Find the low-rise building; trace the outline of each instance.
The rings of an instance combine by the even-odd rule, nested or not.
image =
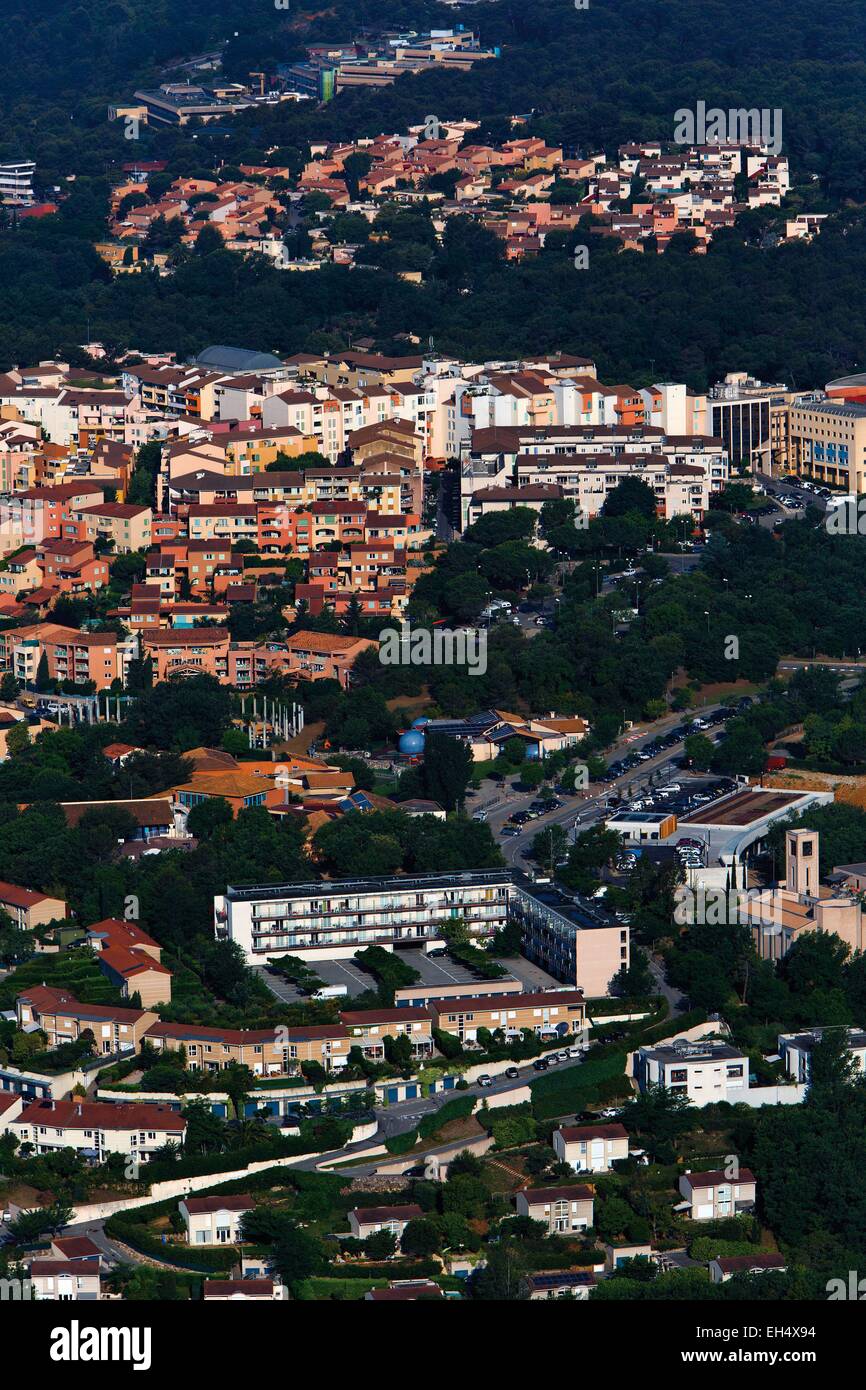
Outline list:
[[[6,912],[18,929],[30,931],[56,920],[63,920],[67,914],[67,905],[64,899],[6,882],[0,882],[0,910]]]
[[[387,1302],[398,1301],[413,1301],[444,1298],[443,1292],[439,1285],[428,1279],[416,1279],[418,1280],[395,1281],[390,1282],[387,1288],[371,1289],[365,1295],[365,1301]]]
[[[610,1124],[561,1127],[554,1132],[552,1144],[559,1160],[572,1166],[576,1172],[608,1172],[614,1162],[629,1158],[628,1132],[622,1124]]]
[[[350,1047],[360,1047],[368,1060],[380,1061],[385,1059],[385,1038],[389,1036],[394,1039],[407,1036],[411,1044],[413,1059],[421,1060],[432,1055],[433,1049],[432,1029],[433,1025],[433,1014],[429,1009],[404,1007],[363,1011],[349,1011],[341,1013],[341,1021],[348,1031]]]
[[[545,1224],[549,1235],[584,1231],[594,1225],[594,1189],[586,1184],[546,1188],[528,1188],[519,1190],[516,1195],[517,1214]]]
[[[787,1269],[787,1262],[781,1254],[756,1250],[754,1254],[724,1257],[718,1257],[710,1261],[709,1268],[711,1282],[715,1284],[724,1283],[738,1274],[755,1275],[770,1273],[785,1273]]]
[[[281,1283],[269,1278],[256,1279],[228,1280],[205,1280],[203,1284],[203,1301],[281,1301],[287,1299],[287,1291]]]
[[[48,1300],[71,1301],[98,1301],[102,1298],[100,1267],[89,1260],[45,1259],[40,1258],[30,1261],[28,1276],[32,1289],[32,1297],[38,1301]]]
[[[679,1190],[689,1207],[686,1214],[694,1220],[722,1220],[753,1210],[756,1197],[756,1180],[753,1173],[747,1168],[741,1168],[735,1178],[723,1170],[700,1172],[687,1171],[679,1177]]]
[[[557,1299],[566,1299],[580,1301],[588,1301],[590,1292],[596,1285],[596,1279],[593,1273],[586,1271],[538,1271],[528,1275],[525,1281],[529,1299],[535,1301]]]
[[[145,1041],[158,1051],[185,1051],[189,1069],[215,1072],[235,1064],[246,1066],[258,1077],[299,1075],[303,1062],[317,1062],[327,1070],[337,1070],[346,1065],[351,1044],[348,1030],[343,1023],[283,1027],[258,1030],[234,1030],[217,1027],[154,1021],[147,1030]]]
[[[526,1029],[544,1038],[578,1036],[584,1030],[586,1009],[582,993],[577,990],[552,990],[460,1001],[432,1001],[431,1007],[438,1028],[459,1037],[463,1042],[476,1043],[479,1029],[502,1032],[508,1038],[519,1037]]]
[[[694,1042],[680,1039],[673,1042],[640,1048],[635,1055],[635,1077],[642,1091],[653,1085],[687,1097],[690,1103],[698,1107],[723,1101],[734,1104],[748,1095],[749,1069],[748,1056],[740,1049],[724,1041],[714,1039]]]
[[[810,1085],[812,1053],[828,1032],[838,1032],[840,1028],[829,1029],[817,1027],[797,1033],[779,1035],[778,1046],[788,1074],[798,1083]],[[847,1037],[849,1055],[861,1076],[866,1070],[866,1029],[842,1027]]]
[[[185,1226],[190,1245],[207,1246],[238,1243],[243,1215],[255,1206],[252,1196],[245,1194],[203,1197],[185,1197],[178,1203],[178,1209]]]
[[[158,1149],[170,1142],[182,1146],[188,1121],[167,1106],[148,1104],[112,1104],[103,1102],[44,1100],[28,1104],[18,1117],[3,1122],[3,1132],[12,1132],[22,1145],[29,1145],[34,1154],[39,1155],[69,1148],[98,1163],[112,1153],[122,1153],[135,1162],[146,1163]]]
[[[129,1009],[106,1005],[83,1004],[66,991],[39,984],[25,990],[16,998],[16,1011],[19,1027],[29,1031],[36,1027],[46,1034],[49,1047],[54,1048],[66,1043],[75,1042],[87,1031],[93,1035],[95,1052],[108,1055],[138,1051],[148,1028],[157,1021],[155,1013],[142,1009]]]
[[[362,1208],[354,1209],[348,1213],[351,1234],[360,1241],[380,1231],[387,1231],[395,1236],[399,1242],[405,1228],[410,1221],[421,1219],[424,1214],[422,1208],[414,1203],[409,1205]]]

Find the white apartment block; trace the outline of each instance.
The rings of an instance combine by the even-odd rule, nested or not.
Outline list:
[[[138,1163],[148,1162],[154,1152],[169,1142],[183,1145],[187,1123],[179,1114],[165,1106],[150,1104],[125,1104],[64,1100],[44,1100],[28,1103],[14,1119],[0,1113],[1,1132],[11,1132],[37,1156],[69,1147],[96,1162],[102,1162],[110,1153],[122,1153]]]
[[[749,1063],[747,1054],[723,1041],[690,1042],[679,1040],[673,1043],[641,1048],[635,1055],[635,1077],[642,1091],[653,1085],[686,1096],[691,1104],[699,1107],[723,1101],[733,1104],[747,1099],[749,1076]]]
[[[389,947],[400,944],[426,946],[445,941],[441,932],[450,921],[465,919],[473,936],[486,939],[506,923],[512,882],[508,870],[486,871],[316,883],[227,888],[225,895],[215,897],[215,938],[238,943],[248,963],[262,962],[270,955],[288,952],[313,960],[339,959],[373,944]]]

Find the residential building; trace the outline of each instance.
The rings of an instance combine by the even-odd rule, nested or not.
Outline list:
[[[476,1043],[479,1029],[503,1033],[506,1038],[520,1037],[525,1029],[543,1038],[580,1036],[584,1031],[586,1010],[582,993],[578,990],[554,991],[514,994],[508,996],[455,1000],[431,1001],[430,1007],[439,1029],[459,1037],[463,1043]]]
[[[156,1022],[156,1014],[145,1009],[130,1009],[82,1003],[65,990],[41,985],[26,988],[16,999],[16,1012],[19,1026],[27,1031],[37,1028],[46,1034],[50,1048],[77,1041],[85,1032],[93,1034],[95,1052],[104,1055],[137,1052],[149,1027]]]
[[[565,1299],[579,1301],[588,1301],[590,1292],[596,1285],[596,1276],[588,1271],[580,1271],[558,1270],[559,1271],[536,1271],[526,1276],[525,1281],[530,1301],[557,1299]]]
[[[779,1253],[757,1250],[753,1254],[736,1256],[717,1257],[709,1262],[710,1282],[717,1284],[726,1282],[736,1275],[758,1275],[768,1273],[784,1274],[787,1270],[787,1260]]]
[[[723,1101],[733,1104],[748,1097],[749,1061],[746,1053],[726,1042],[715,1039],[693,1042],[679,1039],[673,1042],[640,1048],[635,1055],[635,1076],[642,1091],[652,1084],[687,1097],[690,1103],[698,1107]]]
[[[250,887],[228,886],[225,894],[214,898],[216,939],[237,942],[249,963],[262,961],[269,955],[289,952],[310,960],[344,958],[371,944],[392,945],[414,943],[428,947],[434,942],[444,943],[443,928],[449,921],[465,920],[472,936],[487,938],[507,922],[511,876],[507,870],[455,873]]]
[[[8,915],[19,930],[32,931],[53,921],[66,919],[67,914],[67,904],[65,900],[31,889],[23,888],[18,885],[0,881],[0,910]]]
[[[548,1236],[584,1231],[594,1225],[594,1189],[586,1184],[545,1188],[528,1188],[519,1190],[516,1194],[516,1204],[517,1214],[542,1223],[546,1226]]]
[[[183,1145],[187,1123],[180,1114],[166,1106],[151,1104],[117,1104],[72,1100],[43,1100],[29,1103],[18,1117],[4,1122],[2,1132],[10,1132],[36,1155],[71,1148],[86,1158],[101,1163],[110,1153],[120,1153],[139,1163],[147,1163],[154,1153],[169,1143]]]
[[[554,1131],[552,1143],[558,1159],[572,1166],[576,1172],[608,1172],[614,1162],[627,1159],[629,1154],[628,1132],[622,1124],[608,1124],[561,1127]]]
[[[186,1228],[187,1238],[191,1246],[208,1246],[238,1243],[242,1220],[245,1213],[252,1210],[255,1204],[252,1197],[246,1194],[203,1197],[183,1197],[177,1207]]]
[[[287,1297],[287,1291],[281,1283],[269,1278],[253,1279],[248,1278],[239,1280],[203,1280],[203,1301],[284,1301]]]
[[[100,969],[120,990],[125,999],[137,993],[142,1007],[146,1009],[171,1002],[171,971],[161,962],[162,948],[133,922],[116,919],[105,919],[87,928],[88,942],[96,954]]]
[[[330,1072],[346,1065],[351,1044],[348,1030],[343,1023],[338,1023],[255,1030],[236,1030],[198,1025],[153,1021],[146,1032],[145,1041],[158,1051],[185,1051],[189,1069],[215,1072],[234,1064],[246,1066],[256,1077],[299,1075],[303,1062],[317,1062]]]
[[[847,1038],[849,1056],[859,1074],[866,1074],[866,1030],[854,1027],[837,1026],[831,1029],[819,1027],[804,1030],[799,1033],[783,1034],[778,1037],[778,1047],[787,1072],[797,1083],[809,1085],[811,1081],[811,1067],[812,1055],[816,1047],[828,1033],[843,1031]]]
[[[434,1014],[426,1008],[396,1007],[391,1009],[375,1009],[367,1011],[350,1011],[341,1013],[341,1021],[348,1031],[350,1047],[360,1047],[365,1057],[373,1061],[383,1061],[385,1057],[385,1037],[397,1039],[406,1035],[411,1043],[413,1059],[420,1061],[433,1055],[432,1033]]]
[[[753,1210],[756,1198],[756,1180],[753,1173],[747,1168],[740,1169],[737,1162],[737,1176],[733,1177],[725,1170],[694,1172],[688,1170],[679,1177],[679,1190],[688,1206],[686,1214],[694,1220],[723,1220]]]
[[[102,1297],[100,1266],[89,1260],[36,1258],[30,1261],[27,1275],[32,1288],[32,1297],[36,1300],[79,1301],[84,1302],[99,1301]]]
[[[398,1301],[413,1301],[445,1298],[440,1286],[431,1280],[417,1279],[418,1280],[391,1281],[387,1288],[376,1288],[368,1290],[364,1297],[365,1301],[387,1302]]]
[[[360,1241],[382,1230],[387,1231],[395,1236],[399,1240],[407,1224],[411,1221],[421,1219],[424,1214],[422,1208],[415,1204],[378,1207],[358,1208],[352,1210],[347,1214],[352,1235]]]

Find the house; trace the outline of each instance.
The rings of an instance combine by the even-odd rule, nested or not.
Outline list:
[[[615,1161],[629,1158],[628,1133],[623,1125],[615,1123],[604,1125],[574,1126],[558,1128],[553,1135],[553,1147],[559,1160],[569,1164],[575,1171],[607,1172]]]
[[[694,1220],[721,1220],[753,1210],[756,1197],[756,1180],[750,1169],[742,1168],[735,1179],[721,1169],[699,1173],[688,1171],[679,1177],[679,1190],[688,1205],[687,1214]]]
[[[348,1213],[351,1232],[356,1239],[363,1240],[381,1230],[390,1231],[399,1240],[407,1224],[411,1221],[422,1218],[424,1214],[421,1207],[414,1204],[409,1205],[362,1208],[354,1209]]]
[[[105,1055],[138,1051],[147,1029],[156,1022],[156,1014],[143,1009],[128,1009],[112,1006],[81,1003],[64,990],[38,984],[24,991],[16,997],[16,1013],[19,1026],[26,1032],[37,1028],[45,1033],[51,1048],[76,1041],[87,1031],[93,1035],[96,1052]]]
[[[546,1188],[528,1188],[519,1190],[516,1195],[517,1214],[543,1223],[547,1228],[547,1234],[558,1234],[585,1230],[593,1225],[594,1189],[586,1184]]]
[[[204,1197],[185,1197],[178,1203],[178,1209],[185,1225],[190,1245],[210,1245],[235,1244],[239,1239],[242,1219],[245,1213],[253,1209],[255,1204],[251,1196],[244,1194]]]
[[[89,1236],[74,1236],[72,1237],[56,1237],[52,1240],[49,1248],[51,1257],[65,1260],[86,1261],[94,1264],[97,1268],[101,1268],[105,1262],[105,1255]]]
[[[784,1273],[787,1269],[787,1263],[784,1257],[777,1253],[756,1250],[755,1254],[727,1257],[718,1257],[710,1261],[709,1268],[711,1282],[717,1284],[726,1282],[736,1274],[754,1275],[773,1272]]]
[[[182,1146],[188,1121],[166,1106],[151,1104],[117,1104],[71,1100],[42,1100],[29,1103],[17,1117],[4,1120],[0,1113],[0,1130],[5,1133],[13,1133],[20,1143],[30,1145],[34,1154],[39,1155],[71,1147],[84,1157],[100,1163],[111,1153],[123,1153],[135,1162],[146,1163],[157,1150],[170,1142]]]
[[[432,1299],[440,1299],[444,1297],[442,1289],[434,1281],[423,1279],[418,1280],[392,1281],[387,1288],[369,1290],[364,1297],[364,1301],[390,1302],[395,1301],[412,1301]]]
[[[567,1298],[582,1301],[588,1301],[590,1292],[596,1285],[596,1278],[591,1272],[577,1271],[538,1271],[526,1277],[525,1281],[529,1299],[533,1301]]]
[[[67,913],[67,904],[63,899],[0,880],[0,910],[6,912],[18,929],[30,931],[56,920],[66,919]]]
[[[161,946],[133,922],[111,918],[95,923],[87,929],[88,942],[95,953],[101,972],[119,988],[125,999],[137,993],[143,1007],[148,1008],[158,1004],[171,1002],[171,972],[161,961]]]
[[[29,1264],[28,1277],[32,1287],[32,1296],[35,1300],[84,1301],[99,1301],[102,1296],[99,1264],[87,1259],[34,1259]]]
[[[287,1295],[283,1285],[269,1278],[260,1279],[228,1280],[205,1280],[203,1286],[203,1301],[265,1301],[284,1300]]]

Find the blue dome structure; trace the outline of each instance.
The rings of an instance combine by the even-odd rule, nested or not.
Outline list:
[[[414,730],[424,730],[430,721],[428,717],[419,717],[413,721],[411,728]]]
[[[398,745],[400,753],[409,756],[418,756],[423,752],[425,743],[424,735],[418,730],[413,728],[402,734]]]

